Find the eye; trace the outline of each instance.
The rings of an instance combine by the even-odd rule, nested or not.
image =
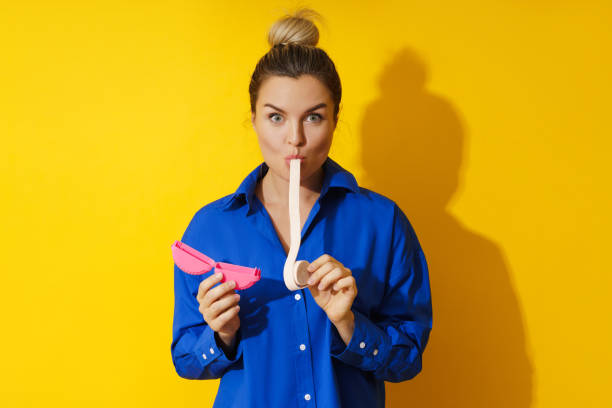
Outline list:
[[[318,121],[322,120],[323,116],[317,113],[311,113],[313,114],[309,114],[308,117],[314,117],[318,119],[314,120],[312,121]]]
[[[279,123],[280,121],[273,120],[273,117],[278,116],[276,117],[281,117],[281,115],[277,113],[273,113],[269,115],[268,114],[269,119],[271,119],[273,123]]]

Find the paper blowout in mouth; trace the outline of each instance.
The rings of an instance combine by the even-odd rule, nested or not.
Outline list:
[[[299,200],[300,174],[301,159],[291,159],[290,164],[290,171],[289,194],[288,200],[289,204],[290,232],[290,248],[284,265],[283,272],[284,281],[286,286],[290,291],[294,291],[302,289],[308,286],[307,280],[311,274],[306,270],[310,263],[304,260],[296,260],[301,242]]]
[[[186,244],[176,240],[171,246],[174,263],[184,272],[193,275],[201,275],[208,272],[214,267],[216,272],[222,273],[223,277],[221,283],[228,281],[236,281],[235,290],[241,290],[246,289],[252,286],[260,280],[261,272],[259,268],[253,268],[236,265],[230,263],[218,262],[209,257]]]

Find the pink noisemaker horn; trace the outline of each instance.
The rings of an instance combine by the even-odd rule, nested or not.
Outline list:
[[[226,263],[213,261],[214,260],[186,244],[176,240],[171,247],[174,261],[177,266],[183,271],[192,275],[201,275],[209,271],[214,267],[215,271],[224,274],[221,282],[232,281],[236,282],[235,290],[242,290],[250,287],[260,280],[261,272],[259,268],[252,268]]]

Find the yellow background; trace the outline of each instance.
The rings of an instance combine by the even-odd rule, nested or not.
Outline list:
[[[389,407],[612,407],[611,261],[603,254],[611,245],[610,121],[612,5],[607,1],[468,1],[314,1],[306,3],[324,15],[320,44],[334,60],[343,84],[343,96],[339,122],[330,156],[354,174],[360,184],[393,198],[409,216],[429,260],[434,307],[434,328],[424,358],[424,371],[412,381],[387,385]],[[212,406],[218,382],[185,380],[175,373],[170,354],[173,301],[171,243],[180,238],[196,209],[235,190],[242,179],[262,160],[249,118],[248,85],[256,61],[269,49],[265,39],[269,25],[297,3],[266,1],[104,1],[2,1],[0,8],[0,118],[2,186],[2,313],[0,405],[4,407]]]

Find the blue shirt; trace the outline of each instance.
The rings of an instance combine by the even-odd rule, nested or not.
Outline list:
[[[301,245],[296,259],[311,261],[327,253],[350,269],[356,281],[358,292],[351,309],[355,317],[355,330],[347,347],[335,327],[312,297],[308,288],[290,292],[283,281],[283,267],[287,255],[264,206],[254,193],[257,182],[269,170],[264,161],[247,176],[234,193],[207,204],[196,212],[182,237],[181,241],[219,262],[227,262],[261,269],[261,280],[241,292],[236,356],[226,356],[216,342],[214,333],[203,319],[196,297],[200,282],[214,273],[214,269],[203,275],[188,275],[174,265],[174,286],[175,296],[171,353],[174,366],[179,376],[188,379],[221,379],[213,407],[269,408],[280,407],[352,407],[383,407],[385,400],[384,381],[398,382],[410,379],[421,371],[423,353],[432,327],[432,309],[427,263],[414,230],[402,210],[390,199],[358,185],[353,175],[328,157],[324,163],[324,179],[319,197],[313,207],[301,232]]]

